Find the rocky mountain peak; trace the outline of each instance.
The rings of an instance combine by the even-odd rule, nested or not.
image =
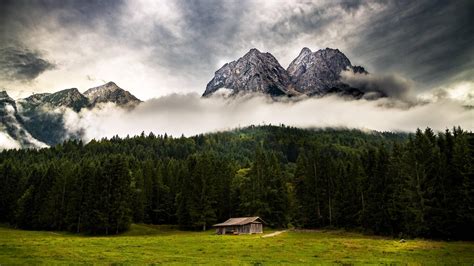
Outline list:
[[[327,48],[325,49],[319,50],[314,53],[316,59],[320,59],[323,62],[330,68],[336,72],[340,70],[338,69],[344,70],[348,67],[352,66],[350,60],[338,49]]]
[[[59,96],[64,97],[80,97],[81,94],[77,88],[70,88],[68,89],[64,89],[56,92],[50,95],[52,96],[59,97]]]
[[[290,64],[286,71],[282,68],[275,57],[269,53],[263,53],[255,48],[251,49],[242,57],[237,60],[226,64],[216,72],[212,80],[207,84],[206,89],[203,95],[205,97],[210,95],[222,88],[230,89],[232,95],[244,92],[258,92],[268,94],[272,96],[293,96],[297,95],[322,96],[331,93],[335,93],[352,96],[357,98],[362,96],[363,92],[357,88],[353,88],[344,83],[340,80],[342,71],[351,70],[355,73],[364,74],[368,73],[362,66],[353,66],[347,56],[338,49],[326,48],[313,52],[308,47],[304,47],[299,54]]]
[[[114,91],[122,88],[118,87],[115,82],[110,81],[106,83],[106,84],[95,87],[87,90],[86,92],[96,90],[96,91],[101,90],[105,90]]]
[[[351,63],[347,57],[342,52],[337,49],[328,48],[319,50],[313,53],[307,48],[303,48],[299,56],[294,60],[292,62],[287,69],[288,73],[295,88],[298,92],[310,95],[324,95],[334,88],[340,88],[345,86],[339,81],[341,72],[352,67]]]
[[[312,54],[312,52],[308,47],[304,47],[301,51],[297,58],[303,58],[311,54]]]
[[[77,88],[66,89],[53,93],[44,93],[34,94],[24,99],[20,99],[16,102],[8,96],[7,92],[0,92],[0,126],[5,128],[9,136],[18,141],[21,147],[43,147],[47,145],[54,145],[60,143],[68,138],[81,137],[82,130],[72,131],[66,129],[62,113],[55,110],[56,108],[61,107],[69,108],[77,112],[84,108],[93,108],[97,102],[113,102],[119,105],[124,105],[132,107],[141,102],[137,98],[119,87],[113,82],[109,82],[105,84],[88,90],[86,93],[88,97],[80,93]]]
[[[83,108],[89,106],[89,102],[87,98],[79,92],[78,88],[69,88],[71,89],[66,89],[50,94],[43,96],[42,99],[43,103],[49,104],[53,107],[67,107],[72,109],[78,111]]]
[[[21,100],[19,101],[24,102],[26,102],[30,104],[34,104],[35,105],[43,103],[43,98],[51,94],[49,93],[37,93]]]
[[[247,54],[243,56],[245,57],[246,56],[253,56],[257,55],[262,54],[257,48],[253,48],[249,50],[249,52],[245,53]]]
[[[307,47],[304,47],[301,51],[300,53],[294,61],[298,61],[298,59],[301,60],[306,57],[310,55],[311,53],[312,55],[312,51]]]
[[[127,105],[135,105],[141,102],[140,100],[127,91],[122,89],[113,82],[108,82],[106,84],[89,89],[84,92],[84,94],[89,100],[92,105],[97,105],[95,104],[101,103],[112,102],[118,105],[124,106]]]
[[[353,66],[352,69],[354,73],[364,74],[368,74],[368,73],[364,67],[360,66]]]
[[[272,54],[268,53],[263,53],[258,50],[259,49],[253,48],[237,61],[238,62],[242,63],[246,62],[247,63],[264,64],[266,63],[279,64],[277,60]]]
[[[242,57],[237,60],[226,64],[217,71],[213,79],[209,82],[203,95],[205,97],[210,95],[222,88],[230,89],[233,95],[244,92],[257,92],[269,94],[273,96],[286,95],[288,94],[289,77],[287,73],[270,53],[262,53],[257,49],[253,48]]]
[[[4,101],[13,102],[15,101],[10,97],[6,91],[0,91],[0,101]]]
[[[290,75],[294,75],[298,72],[302,72],[306,71],[306,62],[310,59],[308,59],[310,55],[311,57],[312,52],[309,48],[305,47],[301,50],[301,51],[299,55],[292,61],[287,69],[287,71]]]
[[[303,47],[300,53],[301,54],[303,54],[312,53],[311,49],[307,47]]]

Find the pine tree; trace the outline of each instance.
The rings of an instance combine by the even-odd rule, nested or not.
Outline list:
[[[280,227],[286,227],[289,221],[288,220],[288,192],[286,186],[286,179],[281,170],[279,161],[275,154],[271,153],[269,156],[269,161],[267,165],[268,167],[265,172],[266,182],[265,200],[268,204],[268,213],[264,213],[265,217],[270,221],[271,221],[273,226]]]
[[[18,190],[20,185],[21,177],[24,174],[9,160],[0,165],[0,222],[6,222],[14,220],[14,212],[16,208],[16,204],[14,203],[18,197]]]
[[[106,229],[106,234],[108,234],[109,227],[116,234],[129,228],[132,216],[131,215],[130,203],[131,193],[131,178],[126,159],[121,156],[111,157],[104,165],[104,175],[109,182],[109,193],[108,203],[109,207],[108,214],[108,223]]]

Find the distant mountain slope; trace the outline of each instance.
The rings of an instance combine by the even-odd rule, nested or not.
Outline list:
[[[9,97],[6,92],[0,92],[0,115],[2,126],[1,130],[7,133],[11,138],[19,143],[21,147],[39,147],[58,144],[69,138],[81,138],[81,132],[71,132],[65,127],[64,116],[64,107],[78,113],[85,108],[93,108],[100,103],[112,103],[122,107],[133,107],[142,102],[129,92],[122,89],[112,82],[100,86],[89,89],[82,95],[76,88],[67,89],[52,93],[47,93],[35,94],[23,99],[16,101]]]
[[[0,130],[8,135],[13,140],[17,142],[20,147],[29,148],[33,148],[46,147],[47,145],[33,137],[24,126],[24,122],[18,112],[16,102],[4,91],[0,91]]]
[[[23,108],[29,109],[34,108],[41,106],[52,109],[62,107],[70,108],[77,112],[84,108],[89,107],[90,105],[88,98],[83,95],[75,88],[62,90],[54,93],[49,93],[35,94],[26,98],[19,100]]]
[[[88,98],[83,95],[76,88],[67,89],[63,90],[47,95],[42,98],[43,103],[50,104],[53,108],[60,107],[65,107],[70,108],[77,112],[86,107],[90,105]]]
[[[68,138],[73,137],[79,137],[75,135],[70,136],[64,124],[64,111],[57,112],[56,110],[63,108],[68,108],[78,113],[81,109],[90,107],[89,100],[75,88],[71,88],[52,93],[35,94],[26,98],[17,100],[17,104],[19,108],[19,114],[22,118],[24,127],[28,130],[28,132],[36,138],[49,145],[53,145],[62,142]]]
[[[111,102],[121,106],[131,105],[135,105],[140,103],[141,101],[129,92],[120,88],[113,82],[109,82],[97,87],[91,88],[84,92],[84,94],[88,99],[90,103],[94,106],[99,103],[104,103]]]

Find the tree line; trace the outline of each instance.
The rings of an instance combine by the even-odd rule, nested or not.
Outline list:
[[[116,234],[128,229],[131,223],[176,224],[189,229],[207,229],[213,224],[236,216],[260,216],[271,227],[328,228],[344,228],[384,235],[454,239],[474,239],[471,228],[474,223],[474,134],[458,128],[435,134],[431,129],[418,130],[413,134],[328,129],[322,130],[301,129],[282,126],[254,126],[227,132],[175,138],[165,135],[143,134],[133,137],[94,140],[86,144],[74,139],[50,148],[37,150],[5,150],[0,153],[0,221],[23,229],[58,230],[96,234]]]

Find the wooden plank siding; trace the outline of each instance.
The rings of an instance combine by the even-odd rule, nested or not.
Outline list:
[[[263,233],[263,227],[262,223],[250,223],[252,224],[240,225],[230,226],[226,226],[218,227],[216,230],[216,234],[256,234]]]
[[[226,222],[214,225],[216,228],[216,234],[250,234],[263,233],[263,220],[258,217],[242,217],[238,218],[229,218]]]

